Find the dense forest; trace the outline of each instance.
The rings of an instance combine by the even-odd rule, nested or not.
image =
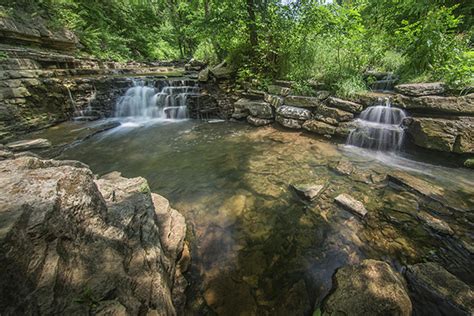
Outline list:
[[[366,88],[362,75],[368,71],[387,71],[396,73],[403,82],[413,82],[441,80],[454,87],[464,87],[472,83],[474,70],[473,33],[473,17],[474,3],[470,1],[438,0],[340,0],[336,2],[312,0],[116,0],[102,1],[80,0],[25,0],[12,2],[3,0],[2,15],[15,15],[15,5],[32,15],[40,15],[46,18],[53,27],[65,27],[77,33],[83,48],[81,53],[108,60],[172,60],[193,58],[215,64],[223,60],[232,65],[241,79],[259,79],[263,84],[269,79],[277,78],[294,80],[300,83],[299,89],[304,93],[306,81],[310,79],[323,82],[340,95],[348,95]]]

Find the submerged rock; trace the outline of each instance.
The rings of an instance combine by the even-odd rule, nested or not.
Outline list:
[[[346,266],[337,270],[335,277],[335,289],[324,302],[323,307],[323,315],[353,315],[355,316],[378,315],[408,316],[411,315],[412,305],[404,284],[403,278],[396,273],[387,263],[381,261],[371,260],[364,260],[361,264],[353,266]]]
[[[347,194],[343,193],[343,194],[338,195],[335,199],[336,202],[348,210],[362,217],[364,217],[367,213],[367,211],[363,203],[357,200],[351,196]]]
[[[443,94],[446,90],[445,85],[441,82],[435,82],[433,83],[425,83],[403,84],[399,84],[394,87],[396,92],[407,95],[412,96],[420,96],[435,95],[439,95]]]
[[[316,184],[292,184],[291,187],[298,195],[304,199],[308,200],[312,200],[316,198],[323,190],[324,189],[324,185]]]
[[[407,266],[406,276],[411,294],[416,303],[414,306],[414,313],[421,315],[463,315],[468,316],[474,314],[474,293],[469,286],[461,281],[438,264],[430,262]]]
[[[448,235],[452,235],[455,233],[454,232],[451,228],[446,222],[435,217],[425,212],[422,211],[417,214],[417,218],[421,220],[431,229],[441,234]]]
[[[151,194],[146,181],[142,178],[125,179],[116,173],[97,180],[87,167],[79,162],[43,160],[32,157],[21,157],[0,162],[0,260],[0,309],[7,314],[123,314],[156,313],[174,315],[180,312],[173,303],[184,299],[177,297],[186,283],[177,267],[177,262],[182,250],[186,227],[183,218],[178,212],[171,209],[165,199]]]
[[[13,151],[26,151],[34,149],[39,149],[50,148],[52,145],[50,141],[46,139],[42,138],[37,139],[23,140],[9,143],[5,146],[9,149]]]

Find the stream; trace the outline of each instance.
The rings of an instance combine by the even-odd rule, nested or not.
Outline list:
[[[255,128],[239,122],[208,122],[191,120],[153,120],[128,122],[108,131],[95,135],[67,148],[58,158],[79,160],[89,165],[94,172],[101,175],[117,170],[125,177],[141,176],[147,179],[152,190],[166,197],[186,217],[192,261],[188,274],[187,314],[257,315],[284,315],[308,312],[327,295],[331,287],[331,277],[337,268],[368,258],[385,260],[401,271],[406,264],[428,261],[438,262],[469,285],[474,283],[472,257],[472,220],[470,213],[474,208],[474,170],[449,168],[336,143],[307,134],[273,127]],[[334,197],[344,192],[363,202],[369,213],[363,219],[334,203]],[[37,136],[57,140],[67,137],[68,133],[92,123],[68,122],[61,126],[40,132]],[[290,188],[290,184],[323,184],[324,190],[312,201],[301,200]],[[433,224],[429,215],[441,219],[449,228]]]

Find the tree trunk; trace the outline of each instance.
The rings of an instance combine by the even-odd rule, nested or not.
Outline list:
[[[250,44],[254,47],[258,45],[257,29],[256,28],[255,0],[247,0],[246,3],[247,12],[249,17],[247,24],[249,35]]]

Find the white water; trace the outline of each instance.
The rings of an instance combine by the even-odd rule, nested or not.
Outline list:
[[[135,120],[182,120],[188,118],[187,99],[188,96],[197,94],[200,89],[196,86],[186,86],[186,81],[171,81],[165,86],[160,89],[158,89],[151,85],[146,85],[144,81],[133,81],[133,86],[126,91],[125,95],[120,98],[117,103],[115,117],[123,118],[127,118]]]
[[[384,104],[369,107],[362,112],[356,121],[357,127],[348,135],[347,145],[372,149],[379,151],[398,151],[401,147],[403,141],[404,131],[401,125],[402,121],[406,116],[404,111],[398,108],[392,107],[390,101],[387,99]]]

